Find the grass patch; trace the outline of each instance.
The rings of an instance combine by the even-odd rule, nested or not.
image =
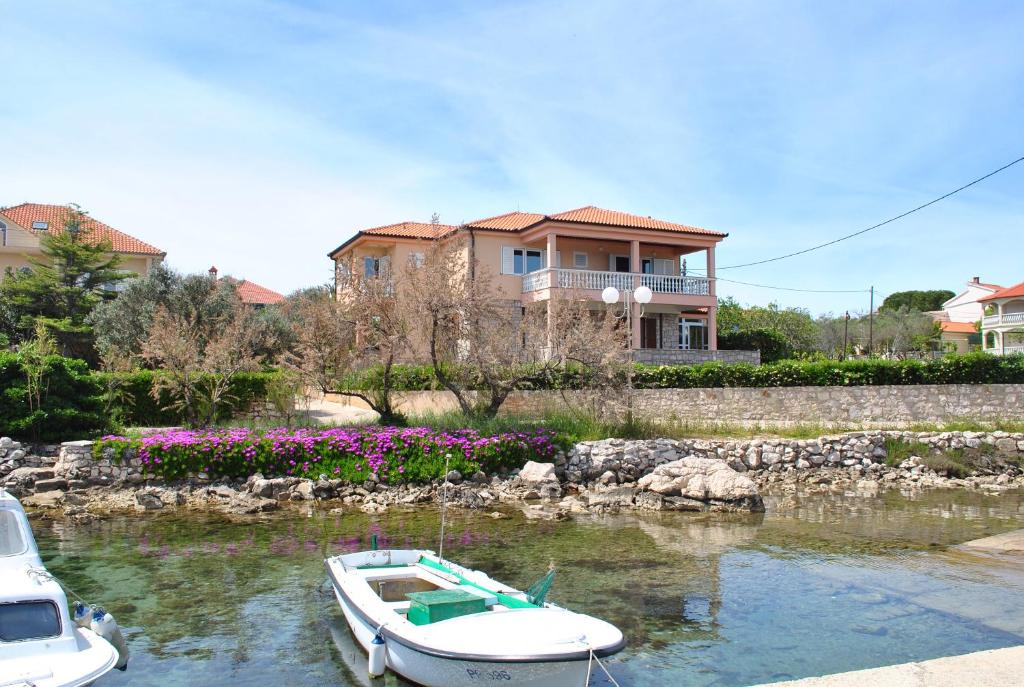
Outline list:
[[[955,478],[964,478],[971,474],[973,470],[962,451],[955,450],[951,450],[937,455],[928,455],[923,457],[922,464],[938,473],[945,473],[948,477]]]
[[[885,443],[886,455],[885,464],[890,467],[896,467],[912,456],[927,457],[932,453],[931,447],[921,442],[906,442],[895,439],[886,439]]]

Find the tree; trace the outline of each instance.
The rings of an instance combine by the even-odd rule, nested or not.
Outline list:
[[[45,235],[40,241],[42,258],[29,257],[30,267],[22,271],[8,271],[0,286],[0,298],[13,315],[16,340],[26,340],[41,322],[54,337],[61,354],[93,359],[92,329],[85,319],[98,303],[115,298],[114,286],[133,275],[120,269],[121,257],[113,253],[110,239],[96,239],[88,230],[89,216],[76,205],[70,204],[65,215],[62,229]]]
[[[180,412],[190,426],[211,425],[224,404],[230,400],[229,391],[232,381],[242,372],[257,369],[262,361],[259,351],[268,345],[269,332],[255,322],[255,313],[236,297],[229,309],[210,317],[200,309],[192,312],[175,311],[161,305],[155,313],[150,335],[142,348],[142,357],[164,373],[155,377],[151,394],[157,400],[165,392],[174,400],[170,408]]]
[[[912,351],[927,351],[935,341],[939,339],[941,331],[939,323],[927,314],[903,306],[894,310],[879,311],[876,316],[874,326],[874,335],[875,347],[890,356],[900,358]],[[862,319],[860,326],[863,335],[865,324]]]
[[[502,297],[492,273],[482,263],[469,264],[471,254],[460,237],[434,244],[426,253],[422,264],[408,266],[398,299],[411,326],[409,340],[418,345],[417,354],[428,360],[440,385],[453,394],[464,414],[493,418],[511,392],[534,381],[558,375],[568,366],[582,367],[591,379],[614,379],[614,363],[626,361],[625,331],[607,311],[589,311],[584,300],[570,293],[527,309]]]
[[[771,303],[767,306],[756,306],[742,307],[732,297],[720,298],[717,316],[717,324],[720,346],[725,349],[726,345],[720,342],[723,337],[727,343],[736,332],[768,331],[777,333],[785,342],[790,351],[780,351],[788,355],[792,352],[807,352],[815,350],[818,336],[818,331],[808,311],[800,308],[782,308],[776,303]],[[776,346],[772,344],[774,352],[779,352]]]
[[[894,293],[886,297],[879,308],[879,312],[886,311],[894,311],[904,308],[915,311],[924,312],[941,310],[944,303],[955,296],[954,292],[947,290],[910,290]]]
[[[183,275],[163,266],[155,266],[145,278],[131,280],[116,299],[99,304],[86,320],[94,329],[96,347],[105,366],[111,369],[130,369],[152,365],[143,354],[144,345],[151,336],[157,311],[163,308],[171,315],[194,321],[200,332],[211,332],[208,322],[219,321],[238,307],[237,282],[230,279],[215,279],[207,274]],[[272,306],[258,311],[249,310],[246,320],[263,334],[261,340],[270,347],[257,352],[263,359],[272,362],[287,342],[288,323],[276,307]],[[204,339],[199,345],[206,346]]]

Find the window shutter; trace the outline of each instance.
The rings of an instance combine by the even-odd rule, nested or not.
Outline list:
[[[381,275],[386,276],[390,275],[390,260],[391,260],[389,256],[382,256],[379,260],[379,271]]]
[[[556,255],[555,266],[559,268],[561,267],[561,253],[560,251],[556,251]]]
[[[615,271],[615,255],[611,253],[610,252],[608,256],[609,260],[609,265],[608,270],[611,271]]]
[[[364,256],[364,277],[371,277],[376,276],[376,271],[374,265],[374,258],[371,256]]]
[[[515,270],[513,248],[509,246],[502,246],[502,257],[501,270],[502,274],[515,274]]]
[[[546,250],[541,250],[540,253],[541,268],[546,270],[547,266],[547,254]]]

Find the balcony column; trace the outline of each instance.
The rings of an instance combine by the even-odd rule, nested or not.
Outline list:
[[[549,296],[546,302],[546,338],[547,354],[548,358],[553,354],[555,347],[555,329],[554,314],[552,303],[554,296],[554,290],[558,284],[556,268],[557,264],[557,237],[555,233],[549,233],[546,238],[546,259],[548,292]]]
[[[631,317],[632,329],[631,336],[633,349],[639,349],[641,344],[641,329],[640,306],[634,302],[631,307],[632,308]],[[630,269],[633,274],[641,273],[640,240],[634,240],[630,242]],[[636,289],[640,284],[638,278],[634,276],[631,289]]]
[[[709,306],[708,310],[707,323],[708,350],[718,350],[717,345],[717,306]]]
[[[707,250],[706,263],[706,275],[709,281],[709,295],[714,296],[716,295],[715,264],[715,248],[712,244]]]

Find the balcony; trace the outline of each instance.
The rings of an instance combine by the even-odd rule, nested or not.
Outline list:
[[[554,268],[546,268],[526,274],[523,278],[522,291],[526,294],[553,288],[593,291],[601,291],[610,286],[623,291],[631,290],[641,285],[646,286],[655,294],[665,294],[679,296],[711,296],[710,280],[703,277],[649,274]]]
[[[1024,324],[1024,312],[1015,312],[1013,313],[1006,313],[1002,315],[992,315],[983,317],[983,326],[988,327],[1004,325],[1015,325]]]

